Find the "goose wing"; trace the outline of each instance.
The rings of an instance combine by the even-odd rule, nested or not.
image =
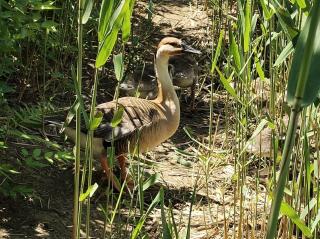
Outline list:
[[[132,97],[124,97],[118,99],[118,102],[114,101],[109,102],[101,104],[96,107],[96,111],[103,112],[103,118],[101,123],[94,133],[94,137],[103,138],[105,142],[111,142],[113,137],[115,141],[118,140],[124,140],[128,139],[144,128],[149,126],[158,122],[165,117],[163,109],[157,104],[151,101],[143,99]],[[111,125],[111,122],[116,112],[119,107],[123,107],[124,110],[121,122],[113,129]]]

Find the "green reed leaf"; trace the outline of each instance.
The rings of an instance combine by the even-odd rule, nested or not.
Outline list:
[[[304,236],[311,238],[312,236],[311,230],[306,226],[304,221],[300,219],[300,218],[297,213],[288,203],[284,202],[281,203],[280,212],[284,215],[285,215],[290,218],[291,221],[300,229]]]
[[[86,0],[85,5],[85,10],[82,17],[82,24],[86,24],[90,16],[93,6],[93,0]]]
[[[120,54],[114,55],[113,60],[114,67],[116,78],[119,81],[121,81],[123,77],[124,71],[124,69],[123,56],[121,52]]]
[[[318,40],[320,37],[320,9],[318,5],[319,1],[315,1],[313,9],[304,26],[299,36],[295,52],[293,58],[292,65],[289,76],[287,97],[288,103],[292,106],[296,104],[300,107],[304,107],[309,105],[314,102],[319,92],[320,85],[319,82],[320,69],[319,65],[320,59],[320,41]]]

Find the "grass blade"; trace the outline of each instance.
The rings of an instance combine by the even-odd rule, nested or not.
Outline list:
[[[216,67],[216,69],[220,77],[220,79],[224,87],[231,96],[235,99],[242,104],[242,103],[235,90],[232,86],[231,87],[230,81],[233,75],[233,72],[228,79],[226,79],[220,70]]]
[[[156,173],[152,175],[144,182],[143,187],[143,191],[145,191],[150,187],[156,183],[157,183],[160,177],[161,176],[157,173]]]
[[[282,51],[275,62],[273,66],[275,67],[279,67],[287,58],[294,50],[294,47],[292,41],[290,41],[287,45]]]
[[[114,128],[119,124],[121,123],[124,111],[124,107],[121,105],[119,105],[117,111],[115,113],[111,122],[111,126]]]
[[[123,23],[123,20],[124,16],[129,9],[129,5],[130,1],[122,0],[121,1],[111,17],[109,22],[108,25],[104,25],[105,29],[99,28],[101,30],[99,31],[104,33],[101,41],[99,41],[99,47],[98,54],[96,58],[96,68],[98,68],[104,65],[108,59],[112,51],[116,41],[118,33],[122,27]]]
[[[280,211],[282,214],[288,216],[293,223],[300,229],[304,236],[308,237],[308,238],[312,237],[312,235],[311,230],[307,227],[302,219],[300,219],[300,218],[294,209],[288,204],[284,202],[281,203]]]
[[[316,98],[320,88],[319,80],[320,70],[319,64],[320,60],[320,41],[318,40],[320,37],[320,9],[318,5],[319,1],[315,1],[312,12],[305,24],[301,33],[300,34],[295,52],[292,63],[292,67],[290,72],[288,84],[288,93],[287,97],[288,103],[292,106],[297,103],[299,107],[304,107],[310,105]]]
[[[161,215],[162,227],[163,233],[162,238],[165,239],[172,239],[171,233],[166,219],[165,208],[164,202],[164,198],[162,195],[161,204]],[[163,194],[163,189],[162,192]]]
[[[127,42],[130,36],[131,30],[131,16],[133,11],[133,7],[135,2],[135,0],[128,0],[130,1],[128,10],[125,13],[123,21],[122,30],[121,28],[122,34],[122,38],[123,42]]]
[[[245,26],[244,37],[244,51],[246,54],[249,50],[250,42],[251,22],[251,0],[247,0],[246,2],[245,11]]]
[[[291,17],[290,13],[285,9],[276,1],[270,1],[271,4],[270,4],[275,12],[276,16],[277,16],[282,29],[291,41],[292,40],[298,35],[299,31],[298,31],[292,18]]]
[[[114,55],[113,60],[114,67],[116,78],[119,82],[121,81],[123,77],[124,71],[123,56],[121,52],[120,54]]]
[[[102,5],[100,11],[99,21],[98,32],[98,39],[100,43],[103,39],[103,37],[107,28],[112,12],[114,4],[114,0],[103,0]]]
[[[229,30],[229,39],[231,39],[230,50],[233,57],[234,62],[237,73],[239,73],[242,67],[242,61],[243,57],[241,57],[239,52],[239,48],[236,42],[235,38],[233,34],[233,31],[230,27]]]
[[[264,0],[259,0],[261,6],[263,11],[264,16],[267,21],[270,20],[273,14],[269,11]]]
[[[92,131],[96,129],[97,129],[101,122],[103,118],[103,113],[101,112],[97,112],[93,117],[92,121],[90,123],[90,130],[92,130]]]
[[[221,29],[218,42],[216,50],[214,57],[214,59],[212,61],[211,70],[211,74],[213,74],[214,70],[215,70],[218,59],[220,55],[222,43],[223,38],[224,34],[224,31],[222,30]]]
[[[141,217],[133,231],[131,236],[130,239],[136,239],[140,233],[141,230],[147,217],[150,213],[163,198],[163,190],[162,187],[156,196],[153,200],[148,209],[146,213]]]
[[[90,16],[93,6],[93,0],[87,0],[85,4],[85,9],[82,19],[82,24],[86,24]]]
[[[255,64],[257,72],[260,78],[260,79],[264,81],[265,79],[265,75],[262,67],[258,58],[259,57],[255,57]]]
[[[91,197],[92,197],[96,190],[97,190],[98,186],[98,184],[96,183],[92,184],[94,185],[89,186],[85,193],[80,194],[79,199],[80,202],[84,201],[88,196]]]
[[[319,209],[314,221],[313,222],[311,226],[311,232],[315,232],[314,231],[318,225],[318,224],[320,221],[320,209]]]

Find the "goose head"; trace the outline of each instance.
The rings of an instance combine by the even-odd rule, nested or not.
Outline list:
[[[175,56],[181,55],[185,53],[189,53],[200,54],[201,52],[187,45],[183,40],[173,37],[166,37],[161,40],[158,46],[156,57],[156,74],[158,82],[159,93],[157,99],[160,103],[163,99],[167,98],[174,99],[178,105],[178,99],[173,85],[172,78],[168,70],[169,64],[169,60]]]
[[[158,46],[157,53],[157,58],[161,58],[160,57],[169,59],[170,57],[183,54],[184,53],[189,53],[200,54],[201,52],[187,45],[183,40],[173,37],[165,37],[165,38],[161,40]]]

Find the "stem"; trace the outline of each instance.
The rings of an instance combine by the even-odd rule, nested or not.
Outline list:
[[[80,171],[80,139],[81,121],[81,117],[80,106],[76,111],[76,143],[75,145],[76,149],[75,156],[75,164],[74,187],[74,196],[73,219],[73,231],[72,238],[75,239],[79,238],[80,232],[80,227],[79,204],[79,193]],[[78,88],[81,95],[82,79],[82,43],[83,37],[82,39],[83,31],[82,19],[84,4],[84,0],[79,0],[78,3],[78,37],[77,35],[78,41],[78,49],[77,72],[77,78]],[[81,99],[76,99],[79,101]]]
[[[279,212],[284,192],[284,189],[288,174],[289,170],[290,160],[295,139],[297,124],[299,117],[300,110],[294,108],[291,110],[289,124],[286,138],[283,152],[280,173],[278,182],[277,186],[275,190],[275,196],[272,203],[271,215],[268,221],[268,226],[266,239],[274,239],[276,232]]]
[[[86,149],[86,153],[87,159],[86,157],[86,162],[88,162],[88,179],[87,184],[88,188],[91,187],[92,178],[93,160],[93,139],[93,130],[89,130],[88,132],[87,139],[88,145],[87,143],[88,148]],[[95,76],[93,89],[93,93],[91,105],[90,114],[90,126],[92,122],[94,117],[95,112],[96,100],[98,84],[98,69],[96,68],[95,72]],[[86,238],[90,238],[89,233],[90,235],[90,197],[88,197],[87,199],[87,203],[86,224]]]

